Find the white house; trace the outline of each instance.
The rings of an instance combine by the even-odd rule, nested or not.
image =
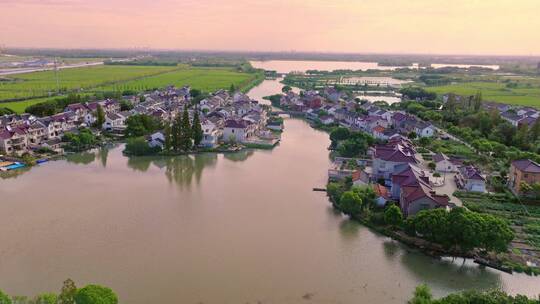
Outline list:
[[[216,146],[222,133],[211,121],[208,120],[201,122],[201,126],[203,131],[203,137],[201,142],[201,146],[212,148]]]
[[[433,161],[436,165],[436,169],[435,170],[439,172],[457,172],[458,170],[458,166],[451,161],[449,157],[442,153],[437,153],[439,154],[436,154],[432,157]]]
[[[456,183],[459,188],[467,191],[476,192],[486,192],[486,180],[484,176],[482,176],[479,169],[471,165],[467,166],[461,166],[459,169],[458,174],[456,174],[455,179]]]
[[[418,137],[430,137],[434,136],[435,132],[435,130],[434,126],[428,123],[424,122],[418,122],[415,127],[414,130]]]
[[[102,126],[102,129],[105,130],[109,131],[123,129],[125,128],[125,118],[121,115],[114,113],[109,113],[105,115],[105,121]]]
[[[243,120],[227,119],[225,123],[223,131],[223,140],[227,142],[231,141],[240,142],[244,142],[251,138],[254,134],[254,129],[253,125],[247,121]]]

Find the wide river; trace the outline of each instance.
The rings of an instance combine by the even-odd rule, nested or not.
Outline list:
[[[3,219],[0,234],[0,288],[11,295],[30,295],[50,291],[58,292],[64,279],[72,277],[80,287],[91,282],[106,285],[117,291],[122,303],[319,303],[405,303],[417,284],[428,283],[438,296],[468,288],[502,288],[507,291],[535,295],[540,294],[540,279],[479,268],[475,264],[461,260],[436,260],[416,252],[349,220],[333,211],[324,193],[311,191],[313,187],[324,186],[329,163],[327,134],[314,130],[303,120],[287,118],[281,144],[271,151],[247,151],[234,154],[205,154],[181,157],[148,157],[128,158],[122,155],[122,146],[74,155],[66,159],[47,163],[12,178],[0,179],[0,213]],[[261,87],[273,88],[278,86],[264,82]]]

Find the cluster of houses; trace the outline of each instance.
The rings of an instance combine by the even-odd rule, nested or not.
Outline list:
[[[103,126],[104,128],[112,123],[112,118],[120,114],[120,103],[111,99],[81,104],[73,104],[68,106],[64,112],[45,117],[37,117],[28,113],[19,115],[17,114],[0,116],[0,152],[9,155],[19,155],[41,148],[45,147],[58,152],[62,150],[60,145],[62,136],[67,132],[77,132],[78,128],[92,125],[96,120],[95,114],[99,104],[102,107],[106,116],[106,121]]]
[[[110,99],[99,101],[69,104],[63,112],[47,117],[36,117],[30,114],[18,114],[0,116],[0,153],[8,155],[20,155],[45,147],[58,152],[62,151],[61,144],[62,135],[67,132],[76,133],[79,128],[93,126],[97,119],[97,110],[100,105],[106,117],[100,128],[104,131],[121,133],[126,127],[126,119],[133,115],[140,114],[149,115],[163,122],[170,121],[180,114],[191,99],[189,87],[178,88],[171,86],[170,87],[140,96],[126,97],[125,101],[131,103],[133,109],[126,111],[122,111],[120,102]],[[274,138],[272,134],[266,127],[268,119],[267,109],[240,92],[231,95],[228,91],[221,90],[214,93],[209,97],[200,101],[198,106],[189,110],[190,117],[196,111],[200,112],[202,130],[204,134],[202,144],[207,147],[213,147],[221,141],[232,141],[243,143]],[[273,125],[273,129],[280,129],[281,125]],[[157,142],[149,140],[150,144]]]
[[[197,106],[188,110],[189,116],[193,117],[194,111],[198,111],[201,121],[201,126],[203,133],[203,137],[201,145],[208,148],[212,148],[222,143],[240,143],[244,144],[253,143],[261,144],[276,141],[276,137],[269,129],[282,130],[282,123],[276,124],[272,123],[269,127],[269,113],[267,108],[256,101],[251,99],[245,94],[238,92],[231,94],[228,91],[220,90],[201,100]],[[158,131],[150,136],[148,140],[150,146],[159,146],[163,149],[163,143],[164,135],[163,131]],[[164,120],[172,120],[179,114],[184,105],[180,105],[173,114],[164,110],[166,116],[160,118]]]
[[[482,104],[483,109],[489,112],[496,110],[500,114],[500,118],[508,122],[513,126],[518,128],[523,125],[527,125],[529,128],[532,127],[540,116],[540,111],[536,108],[524,106],[511,105],[502,103],[484,101]],[[455,101],[460,102],[470,100],[473,96],[466,96],[454,95]],[[450,95],[444,95],[442,98],[443,102],[447,102]]]
[[[431,137],[435,135],[437,130],[433,125],[405,112],[385,110],[368,101],[362,104],[353,99],[347,99],[346,96],[333,88],[327,88],[320,92],[314,91],[307,91],[300,95],[292,91],[288,92],[280,98],[280,106],[295,112],[301,112],[309,119],[320,121],[323,125],[329,125],[338,124],[354,130],[361,130],[368,133],[379,139],[387,140],[393,136],[400,134],[407,135],[413,132],[420,137]]]

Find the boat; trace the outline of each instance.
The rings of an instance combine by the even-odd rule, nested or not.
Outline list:
[[[7,171],[19,169],[25,167],[26,167],[26,165],[22,163],[18,162],[14,162],[13,164],[7,166],[1,167],[3,168]]]
[[[35,162],[38,164],[40,164],[48,162],[48,159],[39,159]]]

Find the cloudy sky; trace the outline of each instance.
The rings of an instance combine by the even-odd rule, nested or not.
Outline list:
[[[162,49],[235,50],[260,51],[291,51],[408,53],[540,55],[540,0],[303,0],[0,0],[0,45],[13,47],[92,48],[123,48],[146,47]]]

